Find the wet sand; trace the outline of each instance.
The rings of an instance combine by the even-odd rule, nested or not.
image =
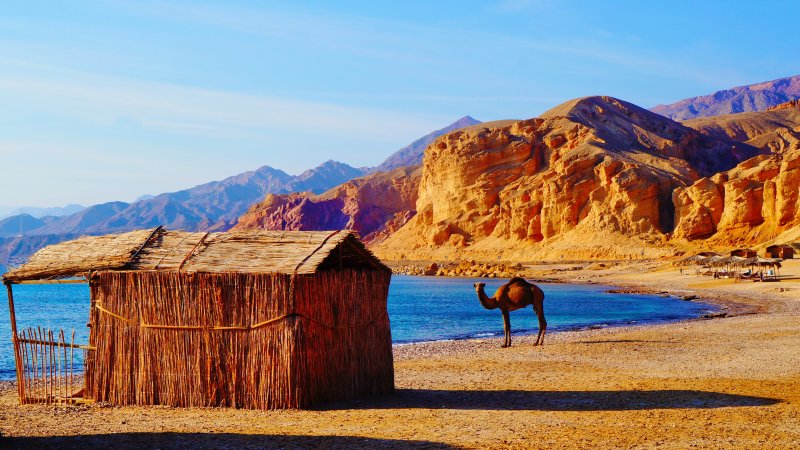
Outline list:
[[[500,339],[441,342],[395,346],[397,394],[383,399],[326,405],[314,411],[252,411],[208,408],[120,407],[97,405],[75,407],[17,406],[15,387],[8,382],[0,387],[0,448],[80,448],[106,446],[124,448],[574,448],[800,448],[800,278],[785,279],[779,283],[742,283],[679,274],[677,269],[656,263],[638,263],[560,272],[557,267],[530,267],[530,276],[544,275],[570,281],[615,284],[629,288],[697,296],[724,306],[731,317],[659,325],[550,333],[544,347],[532,347],[532,336],[515,337],[513,348],[500,349]],[[790,261],[781,272],[786,275],[800,275],[800,261]]]

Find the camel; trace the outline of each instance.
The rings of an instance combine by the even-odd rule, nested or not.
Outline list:
[[[505,284],[499,287],[495,293],[494,297],[487,297],[484,291],[485,283],[478,282],[474,284],[481,305],[485,308],[490,310],[499,308],[502,313],[504,324],[505,340],[502,348],[511,347],[511,330],[509,312],[522,309],[531,304],[539,321],[539,332],[534,346],[543,345],[547,323],[545,319],[543,308],[544,293],[540,288],[519,277],[515,277]]]

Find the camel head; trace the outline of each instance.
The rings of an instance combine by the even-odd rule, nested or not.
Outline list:
[[[473,285],[476,291],[477,292],[481,291],[485,286],[485,283],[479,282],[477,282]]]

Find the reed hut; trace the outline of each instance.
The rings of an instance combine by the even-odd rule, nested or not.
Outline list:
[[[766,258],[794,259],[794,248],[788,245],[773,245],[766,248]]]
[[[733,250],[730,252],[730,256],[733,257],[750,258],[757,257],[757,253],[755,250],[749,249],[743,248],[745,249],[739,249]]]
[[[37,379],[28,359],[34,339],[17,333],[14,315],[12,284],[82,276],[90,285],[90,339],[86,348],[84,399],[125,405],[217,406],[258,409],[303,408],[323,402],[390,394],[395,388],[387,300],[391,271],[369,252],[355,234],[349,231],[317,232],[263,231],[220,233],[197,233],[166,230],[159,228],[105,236],[87,237],[43,248],[28,263],[3,275],[9,294],[21,403],[30,402]]]

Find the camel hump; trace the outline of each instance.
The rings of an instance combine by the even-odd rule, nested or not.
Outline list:
[[[514,277],[510,279],[508,283],[509,285],[514,284],[518,284],[531,285],[531,284],[527,282],[524,278],[518,277]]]
[[[520,277],[514,277],[506,284],[510,288],[527,288],[540,295],[543,300],[544,298],[544,292],[539,287],[532,283],[526,282],[528,281]]]

